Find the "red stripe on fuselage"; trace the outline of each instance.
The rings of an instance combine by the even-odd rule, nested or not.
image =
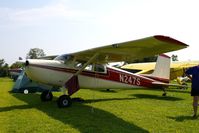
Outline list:
[[[159,78],[161,77],[156,77],[148,75],[141,75],[143,76],[151,79],[155,79],[154,80],[166,83],[169,83],[169,79]]]
[[[127,71],[126,73],[122,71],[117,70],[107,67],[107,72],[105,73],[100,72],[86,71],[82,71],[81,74],[82,75],[91,77],[96,78],[98,78],[106,80],[113,81],[126,84],[137,86],[149,87],[153,87],[153,86],[152,82],[157,81],[152,79],[151,79],[147,77],[138,75],[130,74]],[[29,64],[29,66],[41,68],[56,71],[68,73],[76,73],[78,70],[75,69],[65,68],[50,66],[35,64]]]

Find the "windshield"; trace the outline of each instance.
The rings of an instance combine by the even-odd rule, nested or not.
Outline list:
[[[63,55],[58,56],[53,60],[63,61],[64,61],[64,62],[69,60],[72,59],[72,56],[67,54],[63,54]]]
[[[75,60],[75,59],[72,55],[66,54],[62,54],[64,55],[57,56],[54,60],[60,61],[67,65],[69,67],[77,69],[81,69],[85,64],[87,62],[79,60]],[[101,64],[88,64],[84,69],[84,70],[98,72],[104,73],[106,72],[106,68],[105,65]]]

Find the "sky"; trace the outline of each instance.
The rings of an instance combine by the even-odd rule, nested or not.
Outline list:
[[[0,0],[0,59],[5,59],[6,63],[11,64],[15,62],[20,57],[24,58],[31,48],[39,48],[43,49],[46,55],[55,55],[76,52],[87,49],[111,44],[121,42],[133,40],[155,35],[166,35],[181,41],[189,45],[189,48],[182,50],[169,53],[169,55],[176,54],[179,60],[199,60],[198,49],[197,45],[199,44],[199,9],[197,0],[118,0],[36,0],[32,1],[24,0]]]

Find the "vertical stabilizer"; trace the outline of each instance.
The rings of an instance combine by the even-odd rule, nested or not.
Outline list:
[[[170,77],[170,57],[164,54],[162,54],[158,56],[154,71],[151,75],[155,77],[157,77],[165,79],[169,79]]]

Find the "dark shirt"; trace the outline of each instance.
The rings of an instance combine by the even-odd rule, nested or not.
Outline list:
[[[192,75],[192,89],[198,89],[199,91],[199,66],[195,66],[190,68],[185,72],[187,75]]]

